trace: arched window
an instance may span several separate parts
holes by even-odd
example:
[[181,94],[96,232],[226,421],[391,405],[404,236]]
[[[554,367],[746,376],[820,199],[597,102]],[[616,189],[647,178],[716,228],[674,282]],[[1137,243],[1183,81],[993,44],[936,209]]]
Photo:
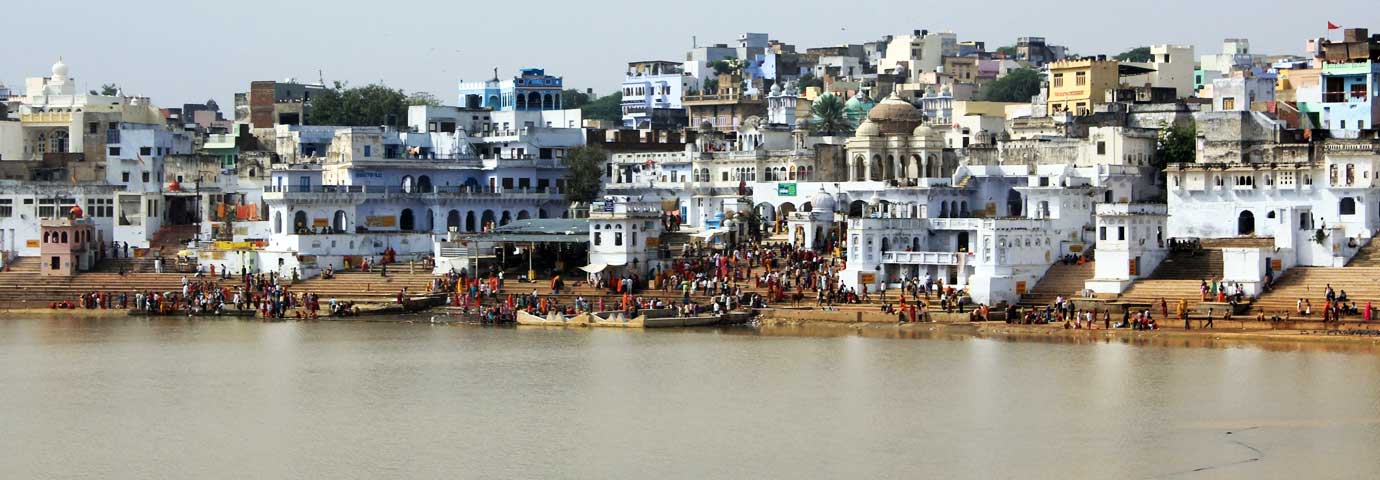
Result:
[[1356,204],[1354,199],[1350,197],[1345,197],[1340,201],[1339,208],[1339,215],[1354,215],[1356,212]]
[[299,211],[295,213],[293,225],[295,233],[300,232],[306,229],[308,225],[307,215],[305,211]]
[[528,94],[528,98],[527,102],[529,109],[539,109],[542,103],[540,94],[536,92],[531,92]]
[[283,221],[281,212],[275,212],[274,217],[274,233],[280,234],[283,233]]
[[411,209],[403,209],[401,212],[399,222],[399,229],[403,231],[412,231],[415,227],[415,220],[413,212]]

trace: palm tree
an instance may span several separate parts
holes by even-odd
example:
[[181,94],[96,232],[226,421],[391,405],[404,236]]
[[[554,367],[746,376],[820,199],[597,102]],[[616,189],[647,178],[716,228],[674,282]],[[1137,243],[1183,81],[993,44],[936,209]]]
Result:
[[816,134],[831,135],[851,132],[852,128],[845,114],[845,101],[840,97],[831,93],[824,93],[811,106],[812,118],[810,122]]

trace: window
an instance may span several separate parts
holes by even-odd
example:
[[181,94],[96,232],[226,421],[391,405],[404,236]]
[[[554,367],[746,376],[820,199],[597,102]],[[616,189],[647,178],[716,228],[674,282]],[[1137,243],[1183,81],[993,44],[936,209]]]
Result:
[[143,146],[145,147],[140,147],[139,155],[148,156],[152,155],[152,148],[147,146]]
[[76,205],[75,199],[67,198],[42,198],[38,200],[38,211],[37,215],[41,218],[49,219],[62,217]]
[[1064,81],[1064,73],[1055,73],[1053,80],[1053,87],[1058,88],[1063,87]]
[[1075,75],[1075,86],[1083,86],[1087,84],[1087,77],[1086,72],[1077,72]]
[[130,172],[127,171],[123,171],[121,175],[122,180],[120,180],[124,183],[128,183],[130,180]]
[[602,233],[600,232],[595,232],[594,237],[594,244],[597,245],[601,245],[602,243]]
[[1235,102],[1233,97],[1224,97],[1222,103],[1222,110],[1235,110]]
[[87,134],[97,134],[99,127],[99,122],[88,122],[88,129]]
[[1105,141],[1097,141],[1097,155],[1106,155],[1106,145]]
[[1118,240],[1125,240],[1125,235],[1126,231],[1124,226],[1119,226],[1117,230],[1118,230]]
[[0,218],[5,218],[13,216],[13,199],[9,198],[0,199]]
[[623,232],[615,232],[614,237],[614,246],[623,246]]
[[120,156],[121,154],[121,148],[119,147],[109,147],[108,150],[108,156]]
[[1107,227],[1103,226],[1099,228],[1099,240],[1107,240]]
[[88,198],[86,201],[86,214],[91,217],[106,218],[113,217],[113,199]]
[[142,182],[147,183],[150,181],[150,174],[148,171],[144,171],[141,176],[142,180]]
[[722,172],[722,181],[728,181],[729,179],[729,172],[726,170]]
[[363,146],[363,156],[366,157],[371,157],[372,155],[372,146],[368,145],[364,145],[366,146]]

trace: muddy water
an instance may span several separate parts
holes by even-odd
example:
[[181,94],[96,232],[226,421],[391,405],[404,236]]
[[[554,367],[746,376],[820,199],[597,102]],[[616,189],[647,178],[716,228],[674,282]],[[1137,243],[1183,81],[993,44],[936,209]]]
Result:
[[521,329],[360,323],[291,323],[5,319],[0,328],[0,478],[1223,478],[1380,478],[1380,355],[1361,347],[1227,345],[1225,349],[1152,342],[987,338],[959,333],[840,335],[787,329],[668,332]]

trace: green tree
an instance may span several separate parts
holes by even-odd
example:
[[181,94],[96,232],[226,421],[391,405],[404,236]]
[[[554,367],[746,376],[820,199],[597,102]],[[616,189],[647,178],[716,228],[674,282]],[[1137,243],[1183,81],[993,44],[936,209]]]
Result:
[[718,93],[719,83],[717,78],[706,78],[703,82],[703,90],[704,94],[709,95],[714,95]]
[[1138,47],[1126,51],[1119,54],[1114,57],[1117,60],[1125,62],[1148,62],[1152,59],[1149,47]]
[[422,105],[435,107],[443,105],[443,102],[429,92],[415,92],[408,96],[406,101],[408,106],[415,106]]
[[119,90],[118,85],[114,84],[103,84],[99,90],[90,90],[89,94],[93,95],[110,96],[114,96],[118,94]]
[[564,161],[567,171],[565,176],[566,184],[565,196],[568,201],[575,202],[591,202],[598,198],[602,187],[605,165],[608,160],[608,154],[602,149],[596,146],[583,146],[572,149],[565,154]]
[[398,127],[405,126],[409,101],[409,97],[401,90],[390,88],[382,84],[372,84],[362,87],[348,87],[344,82],[336,82],[333,86],[312,99],[311,109],[307,119],[307,124],[320,125],[357,126],[389,126]]
[[565,89],[561,94],[562,108],[568,109],[581,108],[590,102],[589,95],[576,89]]
[[1178,126],[1166,125],[1161,128],[1157,148],[1157,153],[1154,166],[1161,170],[1171,163],[1190,163],[1196,161],[1196,124],[1191,123],[1186,126]]
[[1040,91],[1041,75],[1033,69],[1023,68],[1010,71],[1007,75],[986,84],[979,93],[979,98],[986,101],[1003,102],[1027,102]]
[[819,97],[811,106],[812,119],[811,126],[815,133],[830,136],[837,134],[850,132],[852,128],[845,114],[845,100],[841,97],[830,93]]
[[807,87],[815,87],[823,89],[824,85],[823,80],[818,78],[812,73],[806,73],[800,77],[797,83],[799,90],[803,92]]
[[740,73],[743,68],[743,62],[739,59],[731,57],[711,62],[707,65],[718,75],[733,74]]
[[996,53],[1001,54],[1008,58],[1014,58],[1016,55],[1016,46],[1004,46],[996,49]]
[[581,107],[582,115],[587,119],[593,119],[620,122],[622,121],[622,93],[618,92],[606,96],[600,97],[593,101],[587,103]]

